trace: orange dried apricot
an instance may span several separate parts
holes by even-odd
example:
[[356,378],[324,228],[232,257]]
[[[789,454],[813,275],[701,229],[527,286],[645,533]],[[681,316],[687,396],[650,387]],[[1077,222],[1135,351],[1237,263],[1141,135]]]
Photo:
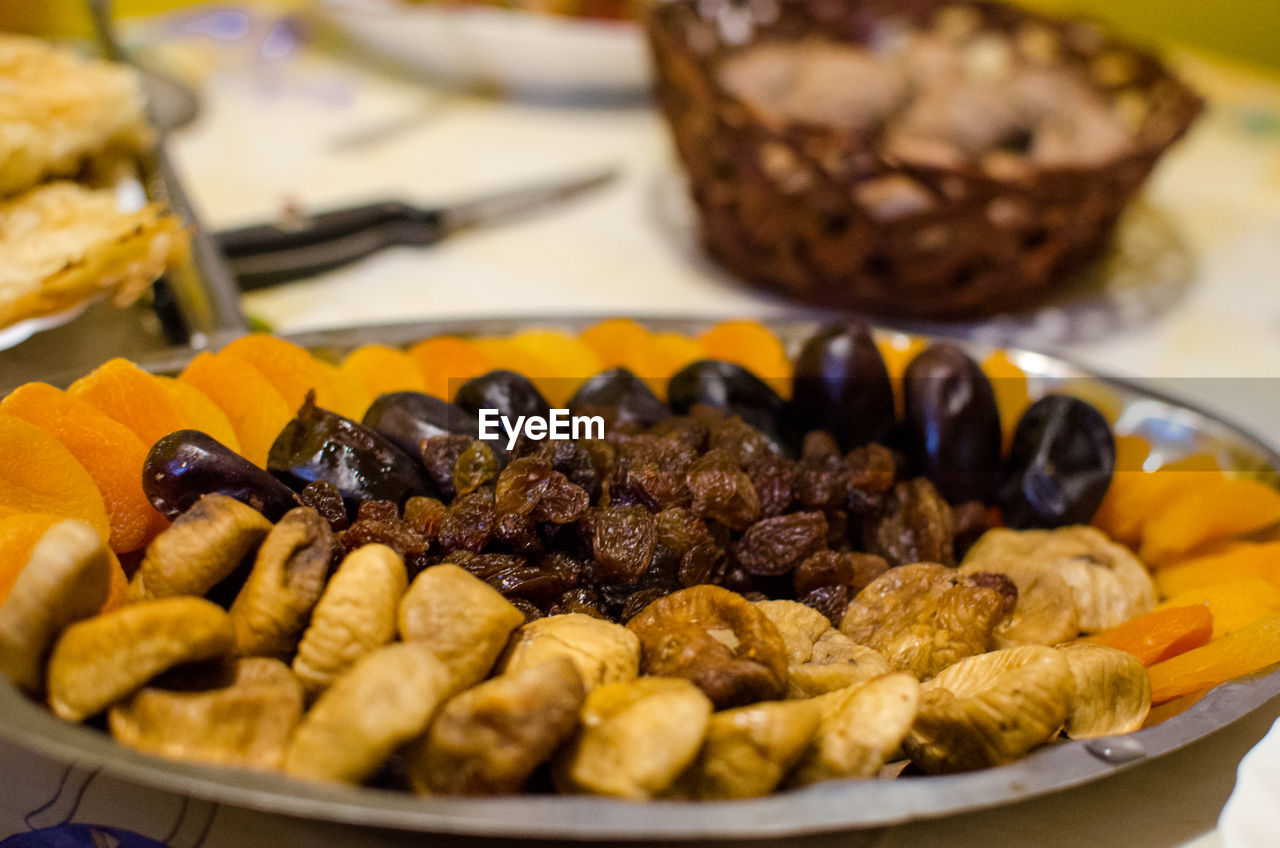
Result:
[[1114,478],[1103,505],[1092,522],[1114,539],[1134,547],[1141,543],[1144,525],[1149,517],[1155,514],[1183,493],[1196,490],[1223,477],[1215,461],[1207,455],[1196,455],[1165,465],[1157,470],[1138,473],[1121,473]]
[[91,373],[74,382],[67,391],[70,395],[89,403],[110,417],[130,428],[148,448],[165,435],[188,426],[188,421],[173,396],[156,377],[126,359],[114,358],[101,365]]
[[201,430],[238,454],[241,449],[238,437],[232,424],[225,412],[205,393],[193,385],[165,376],[155,377],[168,393],[181,412],[187,428]]
[[602,370],[599,358],[589,346],[577,338],[562,332],[547,330],[529,330],[511,336],[508,341],[516,355],[523,355],[526,365],[520,371],[531,380],[552,406],[562,407],[586,379]]
[[1210,585],[1247,577],[1258,577],[1276,586],[1280,586],[1280,541],[1261,543],[1239,543],[1223,551],[1186,560],[1155,572],[1154,578],[1162,596],[1172,597]]
[[280,432],[293,416],[294,410],[259,370],[239,357],[205,352],[194,357],[178,380],[199,389],[223,410],[235,431],[242,456],[261,467],[265,467],[269,449]]
[[735,363],[745,368],[766,382],[783,397],[790,396],[792,368],[783,344],[772,330],[758,321],[742,320],[720,322],[699,336],[697,340],[704,350],[707,357]]
[[649,349],[636,364],[633,372],[645,382],[656,395],[665,400],[667,395],[667,385],[673,375],[694,362],[707,358],[707,354],[698,342],[678,333],[656,333],[651,338]]
[[359,418],[363,413],[368,401],[354,394],[352,385],[338,378],[336,368],[318,359],[301,346],[272,335],[255,333],[239,337],[228,344],[219,353],[223,355],[239,357],[258,369],[277,390],[292,410],[299,409],[309,391],[315,390],[317,406],[345,416]]
[[0,404],[0,412],[16,416],[45,429],[61,442],[86,469],[102,495],[110,522],[109,545],[116,553],[140,549],[168,525],[168,521],[153,508],[142,489],[141,471],[149,448],[127,427],[85,401],[71,396],[45,383],[28,383],[14,390]]
[[1183,591],[1157,606],[1157,610],[1194,604],[1207,606],[1213,617],[1213,639],[1237,631],[1267,616],[1280,614],[1280,588],[1257,576],[1246,576]]
[[1211,609],[1203,603],[1194,602],[1188,605],[1161,608],[1136,617],[1128,621],[1085,637],[1083,641],[1099,644],[1130,653],[1147,666],[1206,644],[1213,634],[1214,618]]
[[1148,668],[1152,686],[1152,703],[1159,703],[1254,672],[1280,662],[1280,615],[1275,615],[1258,621],[1240,630],[1192,650],[1153,665]]
[[408,352],[422,374],[426,393],[450,401],[458,387],[471,378],[485,374],[497,367],[474,341],[454,336],[440,336],[421,341],[411,347]]
[[349,353],[339,366],[339,372],[360,385],[370,397],[375,398],[384,394],[404,391],[425,392],[426,386],[422,374],[413,358],[406,352],[381,344],[366,344]]
[[1280,492],[1260,481],[1248,479],[1223,478],[1209,481],[1194,490],[1183,492],[1148,517],[1143,524],[1140,556],[1147,562],[1159,565],[1174,561],[1210,543],[1242,535],[1280,523]]
[[598,323],[580,333],[578,338],[596,353],[602,370],[624,367],[632,371],[636,376],[645,377],[639,369],[652,344],[652,335],[648,329],[632,319],[610,319]]
[[84,521],[98,530],[104,539],[109,538],[110,525],[102,496],[88,471],[56,437],[46,430],[13,415],[0,414],[0,517],[23,513],[45,513]]

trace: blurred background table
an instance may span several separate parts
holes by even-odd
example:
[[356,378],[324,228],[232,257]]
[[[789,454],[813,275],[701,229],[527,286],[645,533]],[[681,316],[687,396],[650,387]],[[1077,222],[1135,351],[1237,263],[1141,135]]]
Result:
[[[622,168],[619,180],[602,190],[522,221],[459,236],[428,249],[394,248],[342,271],[245,296],[247,313],[282,332],[349,324],[492,315],[657,314],[764,316],[784,313],[794,305],[744,288],[702,258],[663,125],[646,101],[584,104],[518,101],[436,87],[350,49],[309,20],[223,9],[220,20],[190,9],[130,29],[132,40],[200,86],[203,105],[198,119],[171,139],[172,154],[208,226],[225,228],[270,218],[286,205],[309,209],[394,198],[430,206],[612,164]],[[1180,50],[1174,64],[1210,101],[1206,117],[1158,169],[1146,201],[1166,223],[1189,262],[1182,283],[1113,329],[1083,336],[1062,331],[1063,314],[1041,317],[1019,336],[1100,370],[1158,382],[1165,391],[1198,400],[1280,445],[1280,286],[1273,285],[1280,262],[1280,79]],[[1214,825],[1234,782],[1236,764],[1280,713],[1274,702],[1242,721],[1179,753],[1087,787],[996,810],[903,826],[887,833],[884,846],[1093,845],[1159,846],[1221,844]],[[974,326],[956,324],[941,331],[973,334]]]

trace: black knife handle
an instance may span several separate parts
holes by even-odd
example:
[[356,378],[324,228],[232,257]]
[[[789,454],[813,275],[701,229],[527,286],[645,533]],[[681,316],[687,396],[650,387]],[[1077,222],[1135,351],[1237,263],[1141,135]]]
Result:
[[422,210],[399,202],[391,201],[334,210],[309,216],[294,224],[264,224],[215,233],[214,237],[242,291],[259,289],[339,268],[389,246],[431,244],[445,235],[441,212]]

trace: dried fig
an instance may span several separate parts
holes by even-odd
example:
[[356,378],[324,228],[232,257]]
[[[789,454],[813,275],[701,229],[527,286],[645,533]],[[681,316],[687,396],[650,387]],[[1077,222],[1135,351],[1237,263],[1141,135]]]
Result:
[[285,514],[268,534],[258,551],[253,568],[230,610],[232,621],[236,629],[237,651],[243,656],[267,656],[285,660],[292,656],[314,608],[324,591],[333,554],[333,535],[328,522],[313,508],[299,507]]
[[110,553],[99,533],[89,525],[76,520],[66,520],[53,525],[37,541],[27,562],[18,573],[5,599],[0,604],[0,671],[25,692],[37,697],[43,694],[45,683],[45,664],[52,646],[64,628],[76,621],[94,615],[108,598],[112,565]]
[[288,741],[303,713],[304,692],[301,684],[285,664],[275,659],[257,657],[240,659],[227,668],[226,679],[216,679],[208,685],[195,690],[148,686],[110,709],[107,723],[114,739],[127,746],[166,758],[271,770],[280,766]]
[[1073,702],[1075,684],[1071,669],[1062,653],[1053,648],[1033,645],[1001,650],[962,659],[926,683],[915,723],[903,745],[913,763],[930,774],[971,770],[1011,762],[1053,737],[1066,721]]
[[814,701],[776,701],[759,703],[715,713],[711,718],[706,738],[698,757],[666,795],[672,797],[713,800],[759,797],[771,793],[805,752],[819,724],[821,710]]
[[925,680],[963,657],[982,653],[990,648],[994,628],[1005,615],[1007,601],[1000,591],[972,583],[969,576],[935,563],[916,563],[891,569],[857,594],[841,623],[840,630],[856,642],[878,650],[895,670],[909,671]]
[[303,718],[285,754],[284,771],[297,776],[359,784],[371,777],[397,748],[424,732],[452,686],[451,673],[426,645],[418,643],[398,643],[382,647],[361,657],[332,683]]
[[1146,667],[1131,654],[1105,646],[1078,642],[1060,646],[1059,650],[1068,662],[1075,682],[1075,692],[1065,729],[1069,737],[1079,739],[1128,733],[1141,728],[1151,707],[1151,683]]
[[531,774],[575,730],[586,693],[572,660],[560,655],[521,670],[503,674],[467,690],[447,701],[425,736],[409,748],[405,768],[410,784],[420,793],[479,795],[513,794],[519,792]]
[[713,706],[706,696],[688,680],[658,677],[642,677],[638,679],[601,686],[588,695],[582,709],[578,733],[554,761],[552,775],[558,789],[565,792],[587,793],[637,800],[649,799],[665,791],[698,755],[707,731]]
[[387,546],[374,544],[364,546],[347,555],[329,582],[313,611],[310,622],[301,640],[291,666],[308,691],[314,694],[331,684],[333,680],[359,658],[393,640],[396,630],[396,610],[407,584],[407,576],[403,560]]
[[640,641],[634,633],[623,626],[579,613],[568,613],[541,618],[525,624],[516,631],[500,664],[503,674],[509,674],[539,666],[554,658],[564,657],[572,661],[579,675],[582,685],[588,692],[601,685],[632,679],[638,676],[641,650]]
[[398,614],[399,631],[403,640],[423,643],[446,665],[453,678],[453,691],[460,691],[485,678],[505,646],[512,631],[524,622],[524,615],[498,592],[481,580],[454,564],[446,563],[425,569],[414,581],[400,603]]
[[1049,571],[1066,581],[1075,599],[1081,629],[1088,632],[1115,626],[1154,608],[1157,595],[1155,584],[1144,565],[1125,547],[1113,542],[1097,529],[1085,526],[1071,526],[1050,530],[1012,530],[1000,528],[986,532],[966,555],[963,565],[968,569],[997,572],[1016,567]]
[[874,777],[899,747],[913,725],[920,699],[920,684],[908,673],[891,673],[867,682],[820,696],[812,700],[819,708],[820,720],[812,742],[789,779],[789,785],[800,786],[835,778]]
[[[998,624],[993,632],[993,648],[1005,648],[1028,644],[1053,645],[1076,638],[1080,631],[1079,617],[1073,592],[1065,580],[1050,569],[1030,562],[1011,558],[999,564],[1000,572],[1013,581],[1017,589],[1017,597],[1013,612]],[[966,574],[991,573],[981,562],[966,561],[959,571]]]
[[236,567],[264,540],[272,525],[260,512],[233,498],[217,493],[205,495],[152,541],[130,584],[129,597],[134,600],[185,595],[202,596],[234,572]]
[[690,679],[720,708],[780,697],[786,688],[787,646],[767,615],[741,596],[717,586],[703,585],[681,590],[653,602],[628,622],[627,628],[639,637],[642,648],[641,670],[643,674]]
[[105,614],[77,622],[66,629],[55,644],[49,661],[47,682],[49,705],[56,715],[69,721],[80,721],[98,713],[137,690],[155,676],[175,666],[229,655],[234,649],[234,631],[228,614],[214,603],[200,598],[177,597],[136,602]]

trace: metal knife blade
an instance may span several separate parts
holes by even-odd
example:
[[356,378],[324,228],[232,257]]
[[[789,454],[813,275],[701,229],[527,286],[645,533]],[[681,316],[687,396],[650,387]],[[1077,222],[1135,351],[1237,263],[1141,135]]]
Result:
[[443,207],[425,209],[394,201],[376,203],[327,211],[293,220],[251,226],[213,234],[243,292],[264,288],[341,267],[392,245],[424,246],[435,243],[459,231],[475,227],[494,225],[518,219],[546,206],[561,202],[605,185],[617,177],[619,171],[612,167],[567,179],[515,189]]

